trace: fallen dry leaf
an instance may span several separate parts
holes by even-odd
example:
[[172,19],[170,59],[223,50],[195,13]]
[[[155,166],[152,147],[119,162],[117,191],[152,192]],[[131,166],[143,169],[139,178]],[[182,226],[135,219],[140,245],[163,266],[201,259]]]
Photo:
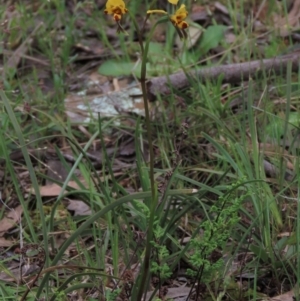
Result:
[[[53,197],[58,196],[61,192],[62,188],[60,185],[53,183],[51,184],[40,187],[40,195],[43,197]],[[69,181],[68,184],[69,187],[76,189],[80,189],[79,185],[74,181]],[[33,194],[35,194],[34,190],[31,188],[30,187],[27,191]]]
[[69,200],[69,204],[67,207],[68,210],[73,211],[74,211],[74,215],[77,216],[91,215],[92,212],[90,208],[87,204],[82,201],[78,200]]
[[268,300],[272,301],[292,301],[294,300],[293,296],[294,298],[294,291],[292,290],[286,293],[270,299]]
[[[47,168],[48,168],[47,172],[47,176],[50,178],[46,180],[46,185],[54,184],[53,183],[54,181],[52,180],[61,181],[65,181],[69,173],[67,169],[64,165],[60,160],[56,160],[52,159],[54,160],[49,160],[47,163]],[[70,164],[68,164],[70,168],[71,168]]]
[[2,265],[1,267],[0,278],[1,281],[10,282],[17,282],[20,277],[20,263],[15,261],[13,261],[8,264],[10,266],[6,267]]
[[26,39],[16,50],[10,57],[7,62],[6,65],[7,68],[17,68],[18,64],[20,63],[21,59],[26,53],[27,52],[29,47],[33,41],[33,38],[34,36],[41,27],[42,27],[43,23],[39,23],[29,36]]
[[0,236],[2,236],[9,230],[17,226],[18,225],[21,218],[22,212],[23,214],[23,209],[21,205],[18,206],[7,213],[5,215],[0,222]]
[[0,247],[9,247],[13,245],[13,242],[5,239],[6,238],[0,237]]
[[[186,298],[189,294],[191,290],[191,288],[184,285],[177,287],[169,288],[166,297],[171,299],[175,299],[175,300],[180,297],[184,297],[184,300],[186,300]],[[153,291],[149,292],[147,294],[146,300],[149,300],[151,295],[152,295]]]
[[[40,195],[43,197],[54,197],[60,195],[62,187],[56,183],[53,183],[40,187]],[[94,185],[91,179],[88,184],[85,180],[80,177],[78,178],[86,189],[89,189],[90,185]],[[81,189],[81,188],[77,183],[76,181],[69,181],[67,186],[76,189]],[[36,194],[34,190],[31,186],[30,188],[26,189],[26,191],[32,194]],[[123,174],[123,172],[116,172],[115,171],[114,176],[118,176]],[[105,178],[105,179],[109,179],[112,177],[108,174]],[[104,177],[100,177],[100,180],[103,181]]]
[[300,12],[300,0],[295,0],[292,7],[287,16],[283,16],[283,17],[276,15],[274,17],[274,25],[278,30],[279,28],[280,34],[283,38],[284,37],[290,34],[290,31],[299,28],[300,24],[299,22]]

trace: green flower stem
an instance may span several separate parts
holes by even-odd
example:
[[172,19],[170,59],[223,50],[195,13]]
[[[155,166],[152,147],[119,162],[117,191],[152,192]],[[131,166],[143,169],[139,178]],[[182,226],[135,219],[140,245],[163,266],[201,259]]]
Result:
[[133,22],[135,28],[137,32],[139,45],[140,45],[142,57],[144,53],[144,47],[142,37],[143,31],[146,21],[148,18],[145,19],[143,27],[140,31],[140,29],[136,20],[133,15],[129,12],[130,17]]
[[143,293],[146,293],[147,288],[146,283],[147,285],[150,273],[151,242],[153,239],[153,228],[155,213],[157,205],[158,196],[156,187],[154,179],[154,155],[152,139],[152,130],[150,116],[150,112],[148,103],[146,82],[147,60],[149,49],[149,45],[155,29],[158,24],[165,22],[169,20],[166,16],[157,21],[151,30],[149,34],[144,47],[141,30],[140,30],[134,17],[131,16],[139,38],[139,42],[141,49],[142,54],[141,77],[141,85],[142,91],[145,110],[145,117],[149,149],[150,162],[149,167],[150,169],[149,174],[151,186],[151,200],[152,200],[148,206],[150,210],[150,215],[148,228],[145,254],[144,261],[141,271],[141,278],[139,282],[137,295],[136,296],[136,300],[142,300]]

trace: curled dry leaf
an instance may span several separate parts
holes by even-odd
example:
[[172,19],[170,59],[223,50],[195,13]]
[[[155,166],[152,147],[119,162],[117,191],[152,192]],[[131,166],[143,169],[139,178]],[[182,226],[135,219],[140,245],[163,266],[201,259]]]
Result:
[[18,206],[7,213],[5,215],[0,222],[0,236],[2,236],[9,230],[17,226],[18,225],[21,218],[22,212],[23,214],[23,209],[21,205]]

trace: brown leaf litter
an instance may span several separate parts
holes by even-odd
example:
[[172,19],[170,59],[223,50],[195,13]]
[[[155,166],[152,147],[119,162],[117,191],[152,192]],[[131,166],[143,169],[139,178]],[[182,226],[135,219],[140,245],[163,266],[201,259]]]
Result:
[[21,222],[21,218],[23,211],[23,209],[21,205],[20,205],[13,209],[10,209],[5,213],[3,218],[0,221],[0,236],[2,236],[6,234],[7,232],[8,231],[16,227],[18,227],[20,222]]

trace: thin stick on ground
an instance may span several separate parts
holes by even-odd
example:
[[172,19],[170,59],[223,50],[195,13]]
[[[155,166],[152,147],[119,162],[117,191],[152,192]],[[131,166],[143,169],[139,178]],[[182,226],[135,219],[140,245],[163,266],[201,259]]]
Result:
[[193,71],[187,74],[183,71],[167,76],[155,77],[147,82],[148,99],[152,101],[156,99],[157,94],[166,95],[171,93],[173,87],[176,89],[183,89],[190,86],[189,77],[193,77],[202,82],[216,80],[221,76],[223,76],[223,83],[239,83],[243,81],[246,81],[250,78],[260,77],[263,72],[271,72],[277,75],[283,74],[286,70],[289,63],[292,63],[292,71],[298,71],[300,59],[300,52],[295,52],[293,53],[268,59],[251,61],[249,62],[224,65],[209,67],[205,67],[196,71]]

